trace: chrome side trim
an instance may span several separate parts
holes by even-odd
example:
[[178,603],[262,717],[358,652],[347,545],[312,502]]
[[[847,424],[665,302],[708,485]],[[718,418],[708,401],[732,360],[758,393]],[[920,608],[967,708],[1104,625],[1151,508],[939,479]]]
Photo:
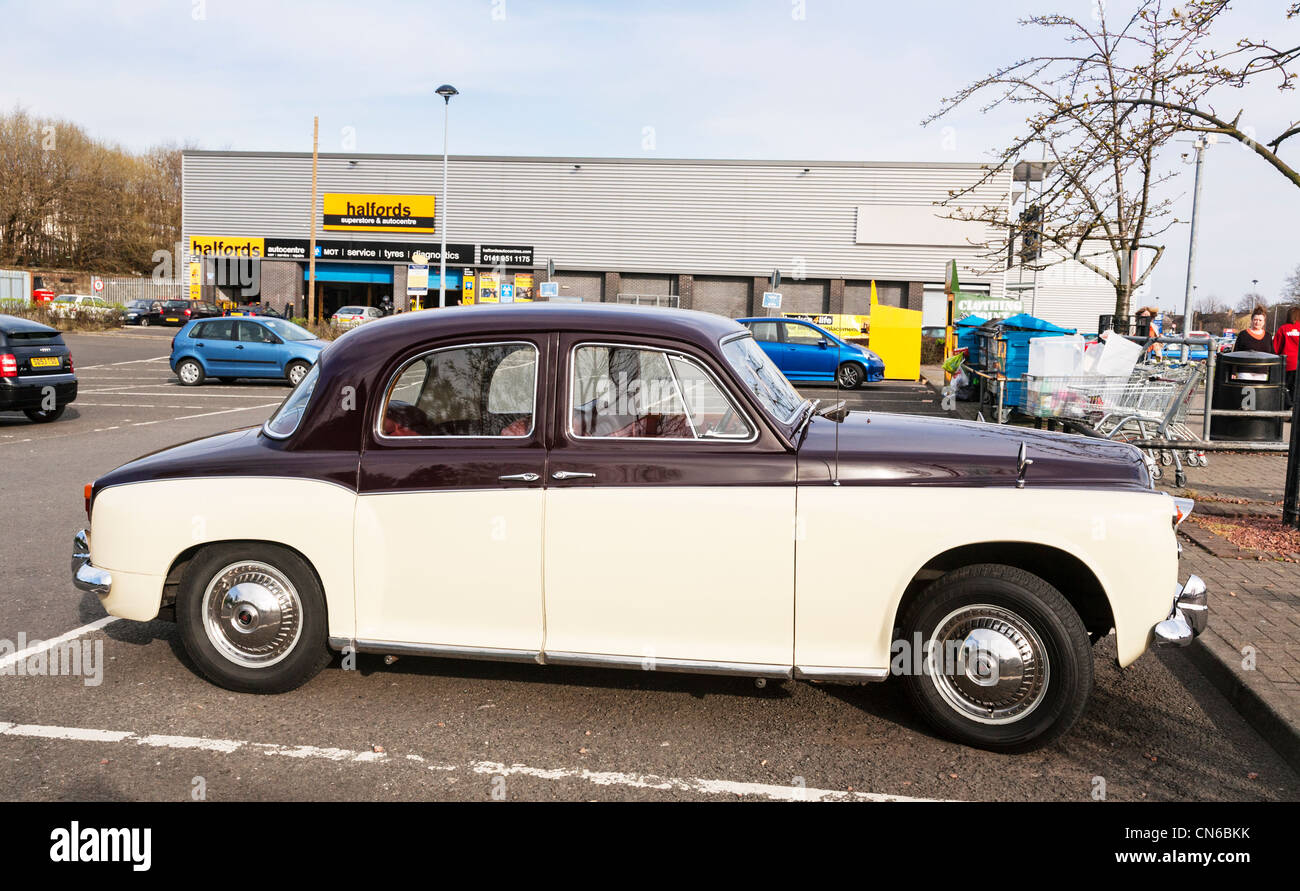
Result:
[[794,670],[795,679],[832,683],[859,684],[883,682],[888,679],[890,672],[888,668],[857,668],[814,666],[796,666]]
[[471,647],[374,640],[370,639],[354,639],[330,636],[328,643],[332,649],[341,650],[350,646],[355,652],[490,661],[541,663],[539,651],[497,648]]
[[546,664],[672,672],[786,679],[792,678],[792,667],[774,664],[722,662],[614,655],[564,652],[546,652],[543,659]]

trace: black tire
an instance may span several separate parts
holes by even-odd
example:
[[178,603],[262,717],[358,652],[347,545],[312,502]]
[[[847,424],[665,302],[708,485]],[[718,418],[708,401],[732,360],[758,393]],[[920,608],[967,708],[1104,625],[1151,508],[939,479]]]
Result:
[[57,405],[54,409],[50,410],[38,409],[25,409],[24,413],[29,420],[35,423],[48,423],[59,419],[65,411],[66,405]]
[[[311,370],[311,364],[301,360],[295,360],[288,363],[285,368],[285,379],[289,382],[291,386],[296,386],[301,380]],[[294,378],[297,373],[297,379]]]
[[843,362],[837,370],[837,382],[842,389],[856,389],[864,385],[866,381],[866,370],[861,364],[854,362]]
[[149,327],[151,323],[147,318],[143,317],[138,320],[138,325],[142,327]]
[[[176,372],[181,386],[198,386],[204,383],[206,374],[201,364],[197,360],[190,358],[185,358],[177,365]],[[193,369],[192,375],[187,369],[190,365]]]
[[[992,687],[979,683],[969,672],[950,671],[951,681],[933,670],[907,673],[903,679],[908,698],[926,720],[942,734],[966,745],[1002,752],[1022,752],[1044,746],[1067,732],[1085,711],[1094,680],[1090,637],[1078,613],[1059,591],[1039,577],[1019,569],[999,564],[980,564],[955,570],[938,579],[905,609],[898,626],[903,640],[911,643],[919,632],[928,649],[941,631],[937,652],[944,650],[943,640],[970,640],[964,627],[984,630],[993,644],[1004,643],[1018,659],[1031,652],[1036,669],[1018,671],[1016,661],[1007,662],[1008,670],[985,676],[993,679]],[[973,701],[961,691],[974,688],[984,704]],[[1004,681],[1008,685],[1001,692],[991,689]]]
[[[222,687],[241,692],[265,694],[288,692],[306,683],[327,665],[332,657],[327,646],[326,598],[311,566],[299,555],[280,546],[258,542],[213,545],[201,551],[190,563],[181,578],[176,605],[176,614],[182,641],[191,659],[208,679]],[[215,585],[214,598],[224,576],[226,585],[233,579],[255,579],[259,582],[240,587],[262,597],[265,615],[278,617],[259,630],[256,623],[262,616],[253,600],[234,602],[227,621],[223,614],[214,616],[212,624],[205,622],[205,599],[209,586]],[[240,644],[246,648],[256,643],[269,651],[264,653],[241,653],[249,660],[265,660],[266,664],[254,665],[238,662],[239,648],[222,640],[239,637],[234,626],[241,623],[249,605],[253,606],[252,632]],[[296,593],[297,619],[292,618],[293,608],[277,615],[266,608],[267,599],[284,598]],[[270,643],[258,644],[269,635],[275,637]]]
[[234,377],[221,377],[217,379],[224,384],[230,384],[235,382],[238,379]]

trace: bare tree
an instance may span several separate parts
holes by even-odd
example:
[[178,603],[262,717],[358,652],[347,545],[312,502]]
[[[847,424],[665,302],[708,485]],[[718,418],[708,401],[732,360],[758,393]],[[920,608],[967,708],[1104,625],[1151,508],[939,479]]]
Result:
[[1300,301],[1300,266],[1299,264],[1289,277],[1285,280],[1280,298],[1280,302],[1293,302]]
[[[1266,74],[1277,74],[1280,90],[1293,88],[1295,76],[1287,68],[1300,54],[1300,47],[1279,50],[1265,41],[1243,40],[1224,52],[1210,47],[1209,26],[1228,8],[1228,0],[1187,0],[1175,7],[1162,0],[1142,0],[1128,17],[1112,22],[1104,3],[1093,4],[1094,19],[1082,20],[1058,14],[1029,17],[1021,23],[1063,34],[1065,47],[1059,54],[1033,56],[1002,67],[944,100],[926,125],[973,101],[980,101],[982,113],[1003,106],[1026,108],[1026,128],[1000,153],[979,185],[950,194],[950,217],[995,225],[1049,247],[1044,256],[1035,249],[1021,254],[1028,267],[1039,269],[1071,258],[1109,281],[1116,291],[1116,315],[1127,317],[1132,293],[1145,282],[1165,252],[1160,238],[1173,223],[1171,200],[1158,197],[1161,185],[1174,175],[1161,166],[1160,154],[1180,131],[1216,132],[1240,139],[1300,186],[1300,175],[1277,157],[1277,147],[1298,131],[1295,123],[1264,147],[1239,127],[1241,113],[1230,122],[1221,121],[1207,101],[1212,89],[1242,85]],[[1024,220],[1010,220],[1006,206],[974,208],[956,206],[991,178],[1001,177],[1036,145],[1042,145],[1049,164],[1042,183],[1042,195]],[[1144,269],[1137,271],[1141,251],[1150,252]],[[1288,17],[1300,14],[1300,3],[1287,9]],[[991,258],[1002,246],[989,245]]]

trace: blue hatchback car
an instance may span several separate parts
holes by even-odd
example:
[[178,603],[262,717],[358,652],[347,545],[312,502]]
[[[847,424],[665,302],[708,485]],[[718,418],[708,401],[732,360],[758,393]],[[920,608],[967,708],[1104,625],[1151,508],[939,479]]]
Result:
[[326,343],[310,332],[284,319],[260,316],[248,318],[217,318],[196,320],[186,324],[172,341],[170,365],[183,386],[198,386],[209,376],[228,383],[239,378],[281,378],[296,386],[312,367]]
[[756,317],[737,320],[752,331],[759,345],[790,381],[837,382],[845,389],[854,389],[866,383],[883,381],[885,365],[878,355],[861,346],[848,343],[815,324],[801,320],[775,317]]

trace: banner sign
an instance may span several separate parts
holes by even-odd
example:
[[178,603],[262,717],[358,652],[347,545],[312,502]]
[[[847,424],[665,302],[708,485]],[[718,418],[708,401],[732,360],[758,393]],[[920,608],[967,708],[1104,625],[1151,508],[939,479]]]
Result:
[[471,270],[466,270],[462,282],[462,296],[460,302],[461,305],[473,305],[476,301],[476,278],[475,273]]
[[783,313],[784,318],[796,319],[813,323],[839,337],[858,337],[863,335],[869,330],[870,316],[853,314],[833,314]]
[[534,298],[534,275],[531,273],[516,273],[514,277],[514,298],[515,302],[532,302]]
[[[423,252],[432,264],[438,264],[440,260],[440,246],[421,243],[344,240],[324,240],[318,239],[316,243],[316,259],[321,260],[393,262],[397,263],[410,262],[414,253]],[[307,260],[310,242],[306,239],[266,238],[263,257],[268,259]],[[447,263],[453,265],[472,265],[474,258],[474,244],[447,244]]]
[[260,258],[264,256],[265,240],[261,238],[210,236],[192,236],[190,242],[190,252],[192,256],[227,258]]
[[323,193],[322,224],[325,230],[400,231],[424,233],[434,233],[435,214],[434,209],[435,200],[433,195],[406,195]]
[[196,301],[201,300],[202,272],[201,274],[202,262],[189,262],[189,299]]
[[429,280],[429,267],[425,265],[412,265],[407,266],[407,297],[422,296],[428,294]]
[[1004,318],[1021,313],[1024,309],[1021,298],[1004,297],[996,298],[989,295],[966,292],[957,292],[954,296],[954,320],[974,315],[987,319]]
[[479,264],[487,266],[533,266],[533,246],[480,245],[479,252]]
[[499,292],[500,282],[497,273],[479,273],[478,280],[478,286],[477,303],[499,303]]

